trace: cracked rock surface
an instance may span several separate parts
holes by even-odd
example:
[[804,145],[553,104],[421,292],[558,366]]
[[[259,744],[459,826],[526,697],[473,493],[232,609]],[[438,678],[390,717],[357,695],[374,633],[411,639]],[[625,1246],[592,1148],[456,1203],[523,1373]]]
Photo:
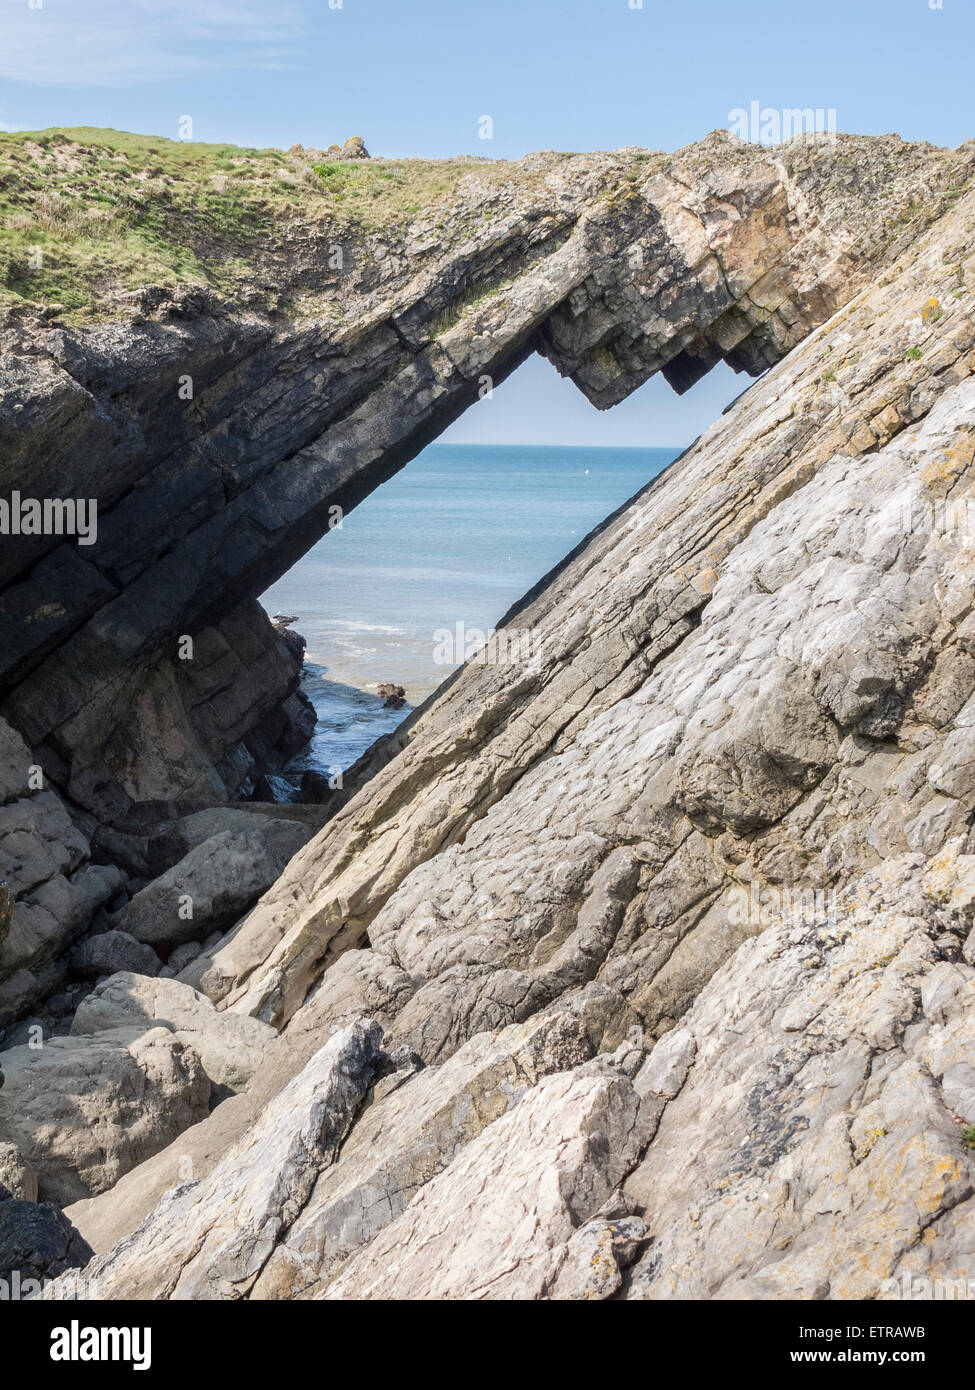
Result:
[[[758,248],[782,236],[773,285],[790,291],[737,339],[771,368],[688,452],[577,549],[508,619],[536,636],[529,659],[473,662],[358,765],[334,811],[247,916],[185,966],[176,982],[205,1035],[214,1014],[270,1029],[245,1086],[103,1192],[73,1203],[67,1214],[98,1254],[84,1273],[104,1297],[249,1298],[884,1298],[900,1276],[975,1278],[973,986],[975,979],[975,194],[962,186],[910,236],[880,229],[871,266],[829,255],[838,243],[804,223],[825,170],[768,168],[748,154],[748,204],[731,173],[689,161],[688,177],[653,194],[661,225],[682,227],[695,289],[723,303],[706,336],[669,359],[675,378],[707,358],[732,322],[702,224],[740,238],[737,264],[764,279]],[[619,283],[591,265],[554,310],[546,260],[519,282],[541,296],[525,320],[600,402],[626,390],[663,349],[645,298],[638,332]],[[496,346],[491,305],[442,334],[437,349],[481,369]],[[854,184],[820,211],[848,249],[869,231]],[[157,979],[136,985],[148,1027],[164,1010]],[[725,211],[714,225],[694,201],[705,184]],[[670,275],[658,291],[679,297],[687,280]],[[770,222],[749,224],[749,207],[765,207]]]

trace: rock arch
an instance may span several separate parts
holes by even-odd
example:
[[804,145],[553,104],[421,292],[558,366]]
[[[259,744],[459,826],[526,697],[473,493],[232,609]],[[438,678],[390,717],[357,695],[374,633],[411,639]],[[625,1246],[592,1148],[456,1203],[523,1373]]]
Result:
[[[331,508],[349,509],[416,454],[475,400],[486,378],[498,384],[533,351],[541,352],[601,410],[622,399],[659,370],[681,392],[722,358],[737,369],[759,374],[834,312],[937,210],[937,194],[958,177],[957,158],[892,138],[801,139],[770,151],[717,133],[672,157],[633,150],[588,157],[533,156],[515,166],[503,196],[472,186],[437,242],[402,248],[371,235],[349,249],[350,274],[308,271],[319,288],[331,286],[346,319],[280,322],[197,288],[145,290],[129,320],[76,331],[10,315],[3,334],[2,473],[6,490],[96,498],[99,510],[98,543],[84,549],[60,537],[8,537],[0,554],[0,708],[62,791],[97,818],[123,814],[132,800],[237,794],[274,740],[287,741],[301,719],[295,666],[254,600],[326,531]],[[194,637],[196,661],[178,660],[178,642]]]

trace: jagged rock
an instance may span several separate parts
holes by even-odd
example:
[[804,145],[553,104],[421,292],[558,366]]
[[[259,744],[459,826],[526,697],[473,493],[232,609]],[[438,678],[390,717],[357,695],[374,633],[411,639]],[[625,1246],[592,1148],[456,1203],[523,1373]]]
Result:
[[67,969],[63,952],[87,928],[98,909],[113,897],[125,878],[117,866],[89,864],[90,842],[74,822],[59,794],[35,779],[44,769],[18,733],[0,718],[0,979],[0,1029],[8,1027],[64,981]]
[[973,927],[966,940],[963,949],[964,960],[971,966],[975,966],[975,927]]
[[346,140],[341,147],[341,157],[344,159],[368,159],[370,156],[361,137],[355,136]]
[[37,889],[52,879],[77,868],[86,855],[87,843],[73,825],[59,797],[51,791],[42,791],[31,797],[21,797],[0,808],[0,865],[10,891],[18,897]]
[[79,1005],[72,1022],[71,1035],[76,1037],[144,1026],[147,1030],[162,1026],[170,1030],[197,1055],[212,1082],[238,1089],[244,1086],[264,1059],[277,1034],[267,1024],[238,1014],[217,1012],[209,999],[176,980],[147,978],[137,973],[119,973],[104,981]]
[[0,1201],[0,1277],[8,1281],[17,1280],[15,1297],[40,1293],[40,1281],[50,1280],[70,1269],[83,1268],[91,1257],[92,1251],[60,1210],[51,1203],[38,1204],[23,1200]]
[[233,925],[267,886],[276,880],[289,860],[310,839],[311,829],[298,821],[266,821],[244,830],[218,832],[193,848],[182,860],[135,895],[117,917],[118,928],[143,943],[160,946],[173,946]]
[[404,687],[388,682],[382,682],[377,687],[377,695],[384,700],[385,708],[398,709],[403,708],[406,704]]
[[[4,715],[31,745],[58,748],[58,785],[92,813],[124,817],[130,800],[248,794],[256,769],[301,733],[299,669],[254,598],[327,531],[335,506],[347,508],[386,478],[476,399],[485,376],[498,384],[537,347],[601,409],[623,399],[658,370],[682,391],[722,357],[737,369],[760,373],[844,305],[938,220],[970,174],[975,156],[885,137],[792,142],[773,151],[717,133],[673,155],[631,150],[592,155],[535,155],[490,169],[459,164],[449,202],[348,235],[347,269],[338,275],[328,264],[337,226],[321,219],[320,195],[289,222],[286,254],[272,255],[265,275],[292,309],[275,317],[249,306],[247,285],[228,303],[203,286],[145,287],[132,323],[4,329],[4,474],[99,495],[98,542],[82,549],[65,537],[10,537],[0,564]],[[340,312],[309,316],[309,291]],[[176,634],[193,638],[193,658],[181,660]],[[188,374],[195,385],[190,407],[178,387]],[[836,425],[849,414],[834,394]]]
[[695,1038],[697,1053],[685,1083],[667,1107],[646,1157],[625,1183],[626,1200],[645,1222],[653,1243],[633,1271],[627,1296],[649,1298],[877,1298],[906,1270],[945,1278],[972,1277],[970,1226],[975,1215],[975,1155],[963,1141],[960,1118],[971,1124],[975,1109],[956,1117],[956,1105],[975,1106],[968,1061],[975,1036],[975,970],[940,959],[952,940],[953,915],[943,905],[955,877],[951,857],[927,861],[905,856],[889,860],[849,887],[830,912],[803,911],[777,922],[718,971],[684,1019],[681,1031]]
[[595,1214],[633,1164],[640,1150],[639,1100],[627,1078],[583,1069],[544,1078],[517,1106],[470,1142],[444,1171],[422,1187],[406,1210],[314,1297],[381,1300],[409,1287],[413,1299],[539,1298],[547,1294],[565,1262],[575,1230]]
[[635,1089],[642,1096],[654,1094],[670,1099],[679,1092],[685,1081],[696,1052],[696,1043],[693,1035],[684,1027],[667,1034],[656,1046],[634,1080]]
[[25,1161],[15,1145],[5,1142],[0,1142],[0,1201],[13,1198],[32,1203],[37,1201],[38,1191],[37,1176]]
[[[739,905],[755,888],[823,890],[908,847],[931,855],[970,825],[968,801],[937,790],[930,770],[966,766],[967,752],[950,741],[966,700],[961,663],[945,660],[969,611],[973,556],[962,529],[934,524],[940,488],[930,461],[941,457],[956,489],[971,475],[975,326],[946,255],[975,270],[970,194],[920,247],[908,249],[884,279],[772,369],[661,478],[602,529],[511,622],[511,630],[531,632],[538,655],[532,661],[470,665],[345,779],[362,788],[299,855],[233,935],[193,967],[199,987],[226,1006],[282,1025],[339,950],[365,942],[407,971],[416,985],[398,1034],[430,1062],[477,1030],[523,1018],[571,985],[593,975],[622,992],[650,1035],[658,1036],[680,1017],[719,963],[762,924]],[[933,289],[947,307],[937,323],[924,326],[918,313]],[[926,333],[924,357],[905,363],[905,344]],[[860,420],[875,422],[868,441],[851,442]],[[842,391],[822,382],[826,364],[833,364]]]
[[[381,1028],[360,1019],[333,1037],[276,1099],[245,1138],[225,1156],[206,1179],[186,1182],[170,1190],[140,1229],[138,1238],[98,1257],[84,1271],[88,1296],[100,1298],[124,1297],[193,1299],[246,1297],[280,1235],[299,1217],[321,1173],[335,1161],[341,1144],[376,1073],[380,1057]],[[51,1292],[54,1297],[71,1296],[70,1276]]]
[[622,1284],[624,1270],[633,1264],[648,1238],[644,1222],[636,1216],[617,1220],[597,1220],[588,1222],[572,1235],[566,1245],[565,1258],[550,1293],[553,1299],[575,1301],[604,1300],[613,1296]]
[[23,795],[28,788],[30,767],[34,764],[34,760],[26,744],[19,734],[4,720],[0,718],[0,803],[6,804]]
[[[112,899],[125,879],[124,872],[112,865],[88,863],[89,842],[76,827],[59,796],[49,789],[15,797],[0,808],[0,874],[6,879],[2,918],[0,922],[0,1027],[8,1026],[61,984],[68,972],[64,952],[87,927],[101,906]],[[24,786],[29,765],[34,765],[26,746],[0,720],[0,744],[10,761],[4,764],[0,752],[0,778],[5,767],[7,787],[19,779]]]
[[137,941],[124,931],[111,930],[89,938],[74,949],[69,959],[70,970],[75,974],[87,978],[97,978],[125,971],[143,975],[157,975],[163,964],[152,948]]
[[[140,827],[125,798],[245,785],[257,764],[246,742],[275,674],[258,699],[214,637],[194,674],[181,671],[162,634],[205,632],[229,608],[238,645],[255,664],[271,642],[249,600],[325,531],[328,507],[361,497],[535,346],[603,407],[660,370],[682,390],[719,358],[764,375],[678,462],[592,535],[507,618],[506,634],[529,636],[528,655],[471,663],[348,774],[326,822],[249,914],[181,972],[228,1016],[279,1028],[248,1084],[106,1192],[71,1208],[92,1246],[103,1297],[879,1297],[902,1272],[971,1278],[975,1069],[972,1065],[975,560],[970,525],[944,524],[938,510],[967,500],[975,476],[974,145],[952,154],[889,139],[756,150],[716,137],[674,157],[536,158],[460,189],[448,226],[412,231],[403,253],[377,233],[367,258],[334,293],[355,327],[266,322],[198,292],[143,295],[146,323],[13,341],[7,400],[28,407],[8,459],[41,457],[70,477],[83,440],[106,480],[104,540],[92,556],[9,552],[9,612],[77,586],[73,617],[10,625],[8,717],[32,744],[58,748],[60,784],[93,815]],[[189,363],[199,375],[193,412],[177,412],[164,394]],[[566,1028],[550,1061],[527,1053],[548,1028]]]
[[404,1211],[414,1193],[449,1164],[452,1156],[508,1110],[546,1074],[566,1070],[592,1057],[602,1031],[600,1013],[608,1008],[603,992],[597,991],[572,1006],[493,1034],[478,1034],[441,1067],[425,1069],[403,1083],[402,1074],[396,1076],[394,1092],[383,1092],[383,1081],[376,1086],[370,1108],[357,1123],[343,1148],[342,1161],[320,1178],[312,1198],[272,1254],[250,1294],[256,1298],[293,1297],[318,1284]]
[[[352,1156],[347,1181],[324,1191],[339,1142],[376,1071],[377,1028],[358,1023],[336,1035],[281,1094],[263,1121],[201,1181],[170,1190],[132,1239],[97,1257],[84,1273],[93,1297],[117,1297],[123,1288],[145,1297],[265,1297],[280,1294],[287,1269],[302,1287],[373,1235],[363,1254],[347,1260],[335,1282],[306,1290],[306,1296],[360,1296],[356,1283],[366,1281],[369,1297],[381,1297],[383,1276],[408,1280],[414,1297],[461,1296],[498,1282],[498,1296],[542,1289],[565,1260],[562,1242],[612,1193],[640,1150],[639,1101],[628,1080],[610,1067],[590,1064],[538,1081],[537,1065],[577,1055],[582,1036],[563,1018],[559,1024],[509,1031],[507,1036],[474,1040],[467,1060],[459,1055],[443,1069],[444,1094],[422,1073],[385,1098],[381,1108],[403,1147],[384,1156],[374,1146],[382,1122],[367,1126]],[[323,1093],[312,1134],[326,1119],[330,1141],[322,1155],[320,1140],[309,1137],[305,1095],[316,1077]],[[334,1120],[333,1080],[350,1045],[355,1044],[355,1063],[344,1062],[346,1093]],[[441,1143],[453,1129],[455,1142],[470,1140],[455,1160]],[[415,1252],[407,1270],[389,1252],[406,1246]],[[287,1221],[278,1216],[286,1193],[291,1197]],[[255,1212],[262,1212],[261,1239],[255,1242]],[[446,1249],[463,1252],[458,1262],[443,1260]],[[406,1205],[413,1182],[424,1183],[415,1199]],[[56,1296],[70,1295],[71,1281],[64,1281]]]
[[[350,951],[338,959],[318,990],[274,1044],[245,1091],[222,1102],[207,1119],[182,1134],[176,1142],[121,1179],[110,1193],[73,1204],[67,1213],[96,1251],[105,1252],[138,1226],[168,1188],[185,1181],[187,1169],[202,1180],[234,1145],[241,1143],[282,1090],[321,1049],[324,1043],[359,1017],[372,1017],[385,1026],[411,994],[410,982],[403,972],[367,951]],[[390,1052],[397,1055],[399,1048],[394,1044]],[[384,1067],[380,1085],[387,1079]]]
[[0,1093],[0,1140],[15,1144],[36,1174],[41,1198],[64,1204],[108,1189],[123,1175],[209,1113],[210,1081],[193,1049],[163,1028],[130,1028],[84,1037],[55,1037],[34,1048],[24,1045],[4,1052],[5,1085]]

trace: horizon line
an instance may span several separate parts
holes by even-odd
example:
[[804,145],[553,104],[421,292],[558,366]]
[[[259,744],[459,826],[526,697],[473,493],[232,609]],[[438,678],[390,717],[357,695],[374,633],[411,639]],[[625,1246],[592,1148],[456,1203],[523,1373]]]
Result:
[[650,445],[634,444],[629,445],[615,444],[564,444],[557,441],[548,443],[473,441],[452,441],[434,440],[424,448],[443,447],[457,448],[462,447],[522,448],[552,448],[581,450],[604,449],[620,450],[624,449],[643,450],[647,449],[682,450],[688,448],[689,444]]

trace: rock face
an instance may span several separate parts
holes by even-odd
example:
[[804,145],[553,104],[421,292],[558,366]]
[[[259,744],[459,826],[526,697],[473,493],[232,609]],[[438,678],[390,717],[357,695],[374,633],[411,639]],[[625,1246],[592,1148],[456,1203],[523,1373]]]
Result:
[[975,1115],[975,971],[959,959],[959,931],[967,934],[975,860],[953,848],[930,860],[915,854],[889,860],[853,884],[826,913],[802,909],[745,945],[703,991],[680,1030],[697,1044],[694,1064],[664,1112],[654,1143],[626,1183],[626,1205],[641,1213],[654,1241],[629,1278],[628,1298],[867,1299],[901,1285],[904,1274],[966,1281],[974,1275],[975,1152],[962,1133]]
[[[598,404],[610,404],[659,367],[680,387],[718,356],[767,373],[675,465],[593,534],[508,617],[507,632],[532,636],[471,663],[354,770],[330,817],[245,918],[170,981],[119,979],[96,988],[78,1027],[111,1027],[116,1010],[201,1055],[217,1018],[264,1029],[243,1090],[66,1214],[98,1254],[83,1272],[98,1296],[113,1298],[887,1298],[907,1279],[975,1280],[975,756],[975,210],[970,145],[953,154],[883,140],[762,152],[715,142],[646,168],[607,205],[572,199],[564,167],[537,162],[558,233],[519,207],[519,230],[494,227],[462,253],[467,272],[488,241],[516,278],[431,338],[428,312],[456,302],[457,274],[442,254],[423,298],[384,307],[389,358],[378,390],[367,325],[342,359],[346,387],[361,368],[360,393],[322,435],[334,375],[288,399],[307,439],[291,460],[291,525],[264,529],[248,560],[187,573],[184,616],[273,568],[321,527],[320,500],[370,486],[464,405],[478,371],[504,372],[531,345],[549,353]],[[101,609],[22,678],[37,691],[106,618]],[[202,525],[219,535],[255,498],[244,486]],[[192,855],[217,831],[206,821],[175,834],[169,851]],[[35,1136],[0,1129],[45,1183]],[[895,219],[922,181],[929,191],[909,235]],[[259,479],[268,506],[285,474],[270,463]],[[643,280],[623,268],[630,245],[644,248]],[[69,1296],[81,1277],[67,1272],[46,1296]],[[311,367],[293,342],[293,387]],[[130,672],[146,653],[134,638]]]
[[91,840],[78,827],[62,797],[44,783],[42,772],[20,735],[0,719],[0,878],[4,879],[0,907],[0,1028],[4,1028],[63,983],[67,974],[63,954],[88,925],[95,911],[111,899],[124,881],[125,875],[116,866],[91,864]]
[[[743,890],[824,889],[895,853],[936,851],[969,826],[967,730],[975,671],[968,632],[972,555],[963,519],[973,454],[975,326],[965,279],[972,266],[970,195],[924,241],[761,381],[670,470],[593,537],[539,594],[511,618],[512,630],[533,635],[531,659],[474,663],[367,760],[373,779],[340,811],[197,975],[201,988],[217,1000],[280,1025],[293,1015],[330,957],[350,945],[368,944],[408,974],[416,994],[398,1018],[403,1038],[429,1059],[449,1052],[466,1033],[515,1021],[593,975],[619,991],[644,1028],[657,1036],[681,1016],[714,968],[755,930],[754,915],[737,909]],[[936,320],[923,318],[929,299],[940,305]]]
[[[542,352],[600,408],[619,401],[657,370],[683,390],[722,357],[737,368],[758,373],[798,343],[930,223],[970,172],[972,156],[884,139],[796,142],[771,152],[718,134],[671,157],[633,150],[602,156],[531,156],[492,176],[472,169],[451,206],[410,225],[358,235],[343,225],[317,230],[318,272],[307,272],[294,228],[287,274],[306,276],[308,290],[326,292],[339,317],[278,323],[194,289],[146,291],[135,322],[82,329],[44,326],[14,315],[0,339],[4,386],[0,427],[1,485],[8,490],[29,476],[37,495],[94,495],[99,507],[97,541],[83,548],[64,536],[9,537],[0,564],[0,708],[62,789],[94,814],[124,813],[126,801],[206,795],[245,787],[254,761],[249,740],[288,740],[280,725],[301,714],[280,704],[298,682],[292,658],[253,601],[348,509],[403,464],[477,398],[486,377],[497,384],[533,350]],[[342,237],[342,272],[328,248]]]

